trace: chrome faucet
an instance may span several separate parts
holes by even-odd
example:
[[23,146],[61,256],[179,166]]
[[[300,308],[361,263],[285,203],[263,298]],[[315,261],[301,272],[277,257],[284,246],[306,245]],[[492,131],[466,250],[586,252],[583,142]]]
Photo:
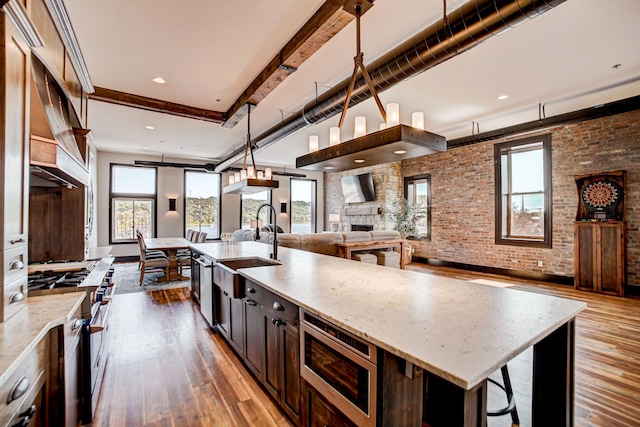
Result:
[[256,215],[256,230],[255,239],[256,241],[260,239],[259,220],[259,214],[262,208],[266,206],[272,210],[274,219],[272,224],[274,236],[273,234],[273,251],[270,258],[277,261],[277,250],[278,246],[277,235],[277,229],[276,220],[277,214],[275,209],[272,205],[268,203],[263,203],[258,209]]

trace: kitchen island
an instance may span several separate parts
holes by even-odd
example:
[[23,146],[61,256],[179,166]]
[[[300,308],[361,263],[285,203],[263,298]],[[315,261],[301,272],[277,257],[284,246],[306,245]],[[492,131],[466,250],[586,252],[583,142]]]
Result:
[[[309,312],[424,370],[427,378],[426,417],[433,425],[485,425],[487,377],[530,346],[534,346],[533,395],[533,425],[573,425],[574,373],[574,318],[586,305],[580,302],[510,289],[490,287],[447,278],[359,263],[354,261],[286,248],[279,248],[279,265],[256,267],[237,270],[241,275]],[[191,248],[217,261],[228,260],[255,256],[268,259],[272,246],[253,242],[240,242],[230,246],[219,244],[193,244]]]

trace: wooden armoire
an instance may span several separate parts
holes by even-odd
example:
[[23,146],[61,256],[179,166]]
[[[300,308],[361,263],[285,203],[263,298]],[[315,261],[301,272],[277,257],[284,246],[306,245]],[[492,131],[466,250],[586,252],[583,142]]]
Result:
[[592,175],[576,176],[575,178],[578,189],[580,201],[574,229],[575,233],[575,269],[574,284],[577,289],[613,295],[624,296],[624,288],[626,281],[626,225],[624,219],[624,198],[626,171],[617,171]]

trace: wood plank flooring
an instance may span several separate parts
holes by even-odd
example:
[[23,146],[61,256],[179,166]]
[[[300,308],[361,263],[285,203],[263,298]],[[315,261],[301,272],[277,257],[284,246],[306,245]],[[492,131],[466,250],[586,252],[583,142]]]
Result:
[[115,295],[111,312],[110,333],[110,352],[104,381],[94,422],[94,426],[273,426],[293,426],[276,405],[246,370],[236,356],[221,338],[212,332],[191,300],[187,288],[160,291]]
[[[114,296],[110,329],[110,354],[94,425],[99,426],[293,426],[245,368],[223,339],[212,333],[188,295],[188,289],[165,290]],[[640,300],[605,296],[576,291],[572,288],[447,268],[411,264],[408,269],[471,281],[479,281],[478,286],[495,285],[510,285],[516,289],[587,301],[588,308],[578,316],[576,323],[576,426],[640,426]],[[530,426],[531,362],[532,352],[530,348],[508,364],[522,426]],[[491,408],[502,406],[503,393],[491,385],[489,399]],[[488,419],[490,427],[511,426],[509,416]],[[499,372],[493,377],[500,379]]]

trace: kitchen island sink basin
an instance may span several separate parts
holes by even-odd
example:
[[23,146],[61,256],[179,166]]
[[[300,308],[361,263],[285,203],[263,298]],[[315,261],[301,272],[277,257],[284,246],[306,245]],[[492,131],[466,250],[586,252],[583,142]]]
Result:
[[214,283],[219,286],[221,290],[225,291],[230,294],[234,298],[243,298],[245,295],[244,283],[245,281],[244,277],[239,274],[236,270],[247,268],[282,265],[279,262],[257,257],[246,257],[237,259],[217,261],[214,271]]

